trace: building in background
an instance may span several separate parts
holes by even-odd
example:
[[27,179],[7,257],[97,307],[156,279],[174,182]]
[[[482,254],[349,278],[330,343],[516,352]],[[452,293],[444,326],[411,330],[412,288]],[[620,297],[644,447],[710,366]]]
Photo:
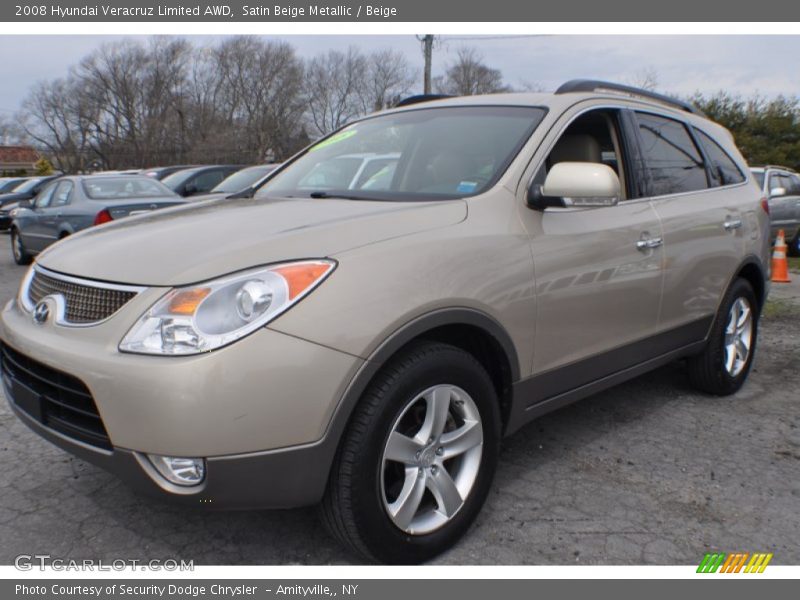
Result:
[[29,146],[19,145],[0,145],[0,176],[12,176],[33,175],[36,171],[36,163],[41,158],[38,152],[33,148]]

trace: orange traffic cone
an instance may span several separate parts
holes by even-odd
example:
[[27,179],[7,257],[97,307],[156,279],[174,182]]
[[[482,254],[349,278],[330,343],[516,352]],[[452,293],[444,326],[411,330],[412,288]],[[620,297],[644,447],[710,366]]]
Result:
[[771,281],[778,283],[787,283],[791,282],[788,271],[787,252],[787,248],[785,240],[785,235],[783,230],[779,230],[775,243],[771,264],[771,270],[772,272]]

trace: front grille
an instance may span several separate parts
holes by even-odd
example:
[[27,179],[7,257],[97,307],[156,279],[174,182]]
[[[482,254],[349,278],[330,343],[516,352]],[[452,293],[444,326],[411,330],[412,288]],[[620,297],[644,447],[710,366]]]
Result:
[[65,311],[64,318],[68,323],[83,324],[101,321],[109,317],[136,295],[135,291],[98,287],[62,280],[35,270],[29,286],[27,294],[32,305],[36,304],[43,298],[52,294],[61,294],[65,302]]
[[0,371],[10,393],[12,401],[17,408],[43,425],[66,436],[100,448],[111,449],[111,443],[90,391],[79,379],[44,365],[2,344],[0,348]]

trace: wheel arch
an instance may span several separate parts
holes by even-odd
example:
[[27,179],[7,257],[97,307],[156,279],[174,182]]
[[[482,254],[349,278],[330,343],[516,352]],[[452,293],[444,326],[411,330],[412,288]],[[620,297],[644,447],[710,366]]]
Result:
[[512,394],[512,383],[520,379],[520,367],[517,352],[510,335],[498,321],[485,313],[471,308],[454,308],[437,310],[415,318],[396,330],[374,350],[351,380],[337,406],[325,434],[319,444],[326,449],[318,456],[324,459],[324,464],[318,464],[317,468],[324,470],[327,478],[340,443],[358,402],[379,371],[395,356],[409,345],[421,340],[437,341],[452,344],[472,354],[487,370],[497,390],[504,429],[510,413]]
[[378,371],[407,346],[421,340],[436,341],[451,344],[472,354],[486,369],[495,385],[501,405],[501,412],[505,423],[511,399],[511,384],[520,379],[520,364],[515,346],[509,334],[498,321],[486,313],[470,308],[449,308],[436,310],[413,319],[396,330],[373,351],[351,382],[336,410],[327,434],[333,433],[337,438],[344,429],[357,402]]
[[759,309],[762,309],[765,303],[768,289],[767,284],[767,276],[761,262],[754,256],[748,256],[737,269],[736,273],[729,284],[739,278],[746,280],[752,286],[759,304]]

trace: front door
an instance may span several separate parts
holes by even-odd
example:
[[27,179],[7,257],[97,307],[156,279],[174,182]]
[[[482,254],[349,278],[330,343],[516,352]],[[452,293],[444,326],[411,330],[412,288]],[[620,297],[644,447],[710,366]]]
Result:
[[618,371],[636,362],[640,355],[636,345],[655,333],[662,289],[662,234],[659,220],[650,202],[639,198],[628,155],[634,149],[626,137],[622,112],[615,110],[599,109],[580,114],[559,134],[534,179],[543,181],[547,170],[558,161],[602,162],[616,171],[621,183],[621,199],[616,206],[596,208],[559,208],[542,211],[525,210],[523,217],[530,234],[534,264],[537,305],[533,374],[538,380],[534,403]]

